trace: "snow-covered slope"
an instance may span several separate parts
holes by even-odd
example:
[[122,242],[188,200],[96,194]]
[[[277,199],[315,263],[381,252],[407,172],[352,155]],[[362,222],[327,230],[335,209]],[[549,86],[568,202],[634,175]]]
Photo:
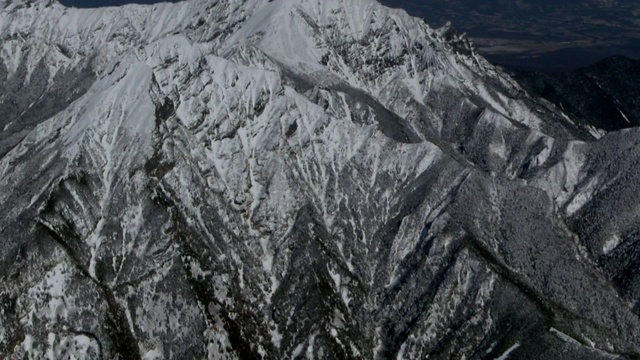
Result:
[[[520,358],[603,358],[640,355],[637,276],[600,259],[635,244],[628,234],[634,230],[632,203],[617,204],[607,192],[632,186],[635,177],[624,168],[638,156],[606,164],[640,136],[634,129],[598,140],[543,101],[529,97],[511,78],[479,57],[471,44],[450,29],[431,29],[424,22],[370,0],[191,0],[179,3],[84,10],[66,8],[53,1],[2,0],[0,8],[0,184],[0,357],[17,358],[250,359],[255,358],[497,358],[507,353]],[[616,233],[617,223],[594,211],[625,208],[626,233]],[[597,232],[585,232],[581,220],[598,225]],[[627,265],[639,260],[627,251]]]

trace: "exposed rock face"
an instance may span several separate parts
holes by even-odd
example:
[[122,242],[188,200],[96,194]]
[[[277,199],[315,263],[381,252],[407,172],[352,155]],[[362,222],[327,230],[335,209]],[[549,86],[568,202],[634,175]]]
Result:
[[640,352],[640,292],[636,172],[640,133],[634,129],[608,135],[599,140],[545,103],[527,95],[510,77],[489,64],[450,29],[432,30],[423,22],[369,0],[188,1],[183,3],[87,10],[67,9],[51,1],[2,1],[0,15],[0,97],[0,204],[0,358],[244,359],[502,358],[547,359],[636,358]]

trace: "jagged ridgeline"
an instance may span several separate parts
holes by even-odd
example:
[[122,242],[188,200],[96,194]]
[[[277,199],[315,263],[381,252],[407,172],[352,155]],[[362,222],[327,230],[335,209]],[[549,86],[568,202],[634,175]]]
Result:
[[48,0],[0,0],[0,359],[110,359],[492,359],[634,359],[640,354],[640,225],[638,174],[640,132],[635,129],[609,133],[563,113],[546,101],[528,95],[513,79],[478,55],[473,45],[449,28],[434,30],[422,21],[369,0],[190,0],[179,3],[76,10]]

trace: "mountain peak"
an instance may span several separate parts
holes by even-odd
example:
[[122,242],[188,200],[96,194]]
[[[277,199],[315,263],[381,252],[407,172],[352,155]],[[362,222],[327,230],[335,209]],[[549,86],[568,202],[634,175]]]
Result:
[[[627,269],[614,266],[616,256],[626,257],[619,264],[636,264],[631,250],[637,222],[635,180],[627,171],[636,162],[632,144],[615,133],[596,141],[597,129],[579,125],[555,107],[524,92],[508,74],[486,62],[460,34],[433,30],[424,22],[370,0],[290,1],[193,0],[180,3],[93,9],[25,6],[0,11],[0,79],[0,200],[6,211],[0,214],[0,284],[0,357],[169,359],[173,357],[229,359],[338,358],[455,358],[544,357],[606,358],[614,354],[640,354],[640,321],[629,304],[637,298],[633,285],[622,296],[613,284]],[[627,212],[617,221],[593,209],[593,201]],[[611,194],[609,189],[626,190],[624,200]]]

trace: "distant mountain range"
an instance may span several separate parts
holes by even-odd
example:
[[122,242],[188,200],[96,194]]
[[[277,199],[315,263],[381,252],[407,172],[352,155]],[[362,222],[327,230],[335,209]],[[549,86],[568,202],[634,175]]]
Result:
[[532,0],[497,0],[481,1],[459,0],[432,0],[428,1],[406,0],[383,0],[384,4],[405,9],[412,15],[423,17],[430,23],[436,25],[451,21],[458,30],[467,32],[477,45],[482,53],[492,62],[521,69],[548,71],[568,70],[591,64],[613,55],[619,54],[634,58],[640,58],[640,2],[628,0],[611,1],[607,0],[572,0],[568,1]]

